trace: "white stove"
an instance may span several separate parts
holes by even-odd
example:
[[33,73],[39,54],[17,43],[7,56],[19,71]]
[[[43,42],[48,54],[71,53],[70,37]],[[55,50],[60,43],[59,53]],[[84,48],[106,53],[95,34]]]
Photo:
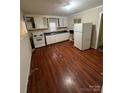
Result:
[[31,33],[33,34],[33,40],[35,48],[37,48],[45,46],[45,42],[44,33],[41,31],[37,32],[35,32]]

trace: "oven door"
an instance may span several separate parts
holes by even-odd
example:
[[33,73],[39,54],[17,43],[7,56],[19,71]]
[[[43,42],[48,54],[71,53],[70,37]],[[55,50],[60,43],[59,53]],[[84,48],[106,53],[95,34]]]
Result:
[[35,44],[39,44],[43,43],[43,38],[41,37],[37,38],[35,38],[33,39],[34,43]]

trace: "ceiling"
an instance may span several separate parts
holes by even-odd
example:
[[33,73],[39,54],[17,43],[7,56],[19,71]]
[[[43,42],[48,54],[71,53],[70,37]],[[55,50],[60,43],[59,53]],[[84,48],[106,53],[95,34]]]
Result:
[[66,16],[68,16],[81,11],[91,8],[102,5],[103,4],[103,0],[21,0],[21,9],[22,9],[24,13],[33,14],[51,15]]

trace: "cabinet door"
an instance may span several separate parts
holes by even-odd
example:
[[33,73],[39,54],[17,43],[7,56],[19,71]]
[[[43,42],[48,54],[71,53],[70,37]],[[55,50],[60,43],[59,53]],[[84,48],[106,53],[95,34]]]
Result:
[[55,36],[55,40],[56,42],[60,42],[63,41],[62,38],[61,34],[56,34]]
[[46,36],[46,41],[48,45],[51,44],[55,43],[55,39],[53,35],[49,35],[51,36]]
[[59,18],[59,21],[60,27],[64,27],[64,18]]
[[26,22],[26,26],[28,30],[32,29],[32,23],[30,22]]
[[68,27],[68,21],[66,17],[64,19],[64,27]]
[[38,16],[34,17],[34,19],[35,25],[37,29],[42,28],[44,28],[43,21],[42,17]]
[[60,33],[62,34],[57,34],[56,37],[56,42],[59,42],[64,41],[69,39],[69,33]]
[[46,41],[48,45],[52,43],[52,37],[50,36],[46,36]]
[[46,35],[46,40],[48,45],[51,44],[59,42],[64,41],[69,39],[69,33],[60,33],[62,34],[58,34],[47,36]]
[[82,42],[83,44],[82,40],[83,34],[78,32],[74,32],[74,46],[80,49],[81,51],[82,49]]
[[43,17],[43,24],[44,28],[48,28],[47,18],[45,17]]
[[60,27],[67,27],[68,26],[68,22],[67,17],[63,17],[59,18],[59,21]]

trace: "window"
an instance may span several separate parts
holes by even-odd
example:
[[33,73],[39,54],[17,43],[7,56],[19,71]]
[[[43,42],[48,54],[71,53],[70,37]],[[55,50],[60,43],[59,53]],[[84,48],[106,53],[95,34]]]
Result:
[[55,22],[51,22],[50,21],[49,26],[50,31],[56,31],[56,23]]
[[56,31],[58,26],[58,19],[56,18],[49,18],[49,30],[52,31]]

